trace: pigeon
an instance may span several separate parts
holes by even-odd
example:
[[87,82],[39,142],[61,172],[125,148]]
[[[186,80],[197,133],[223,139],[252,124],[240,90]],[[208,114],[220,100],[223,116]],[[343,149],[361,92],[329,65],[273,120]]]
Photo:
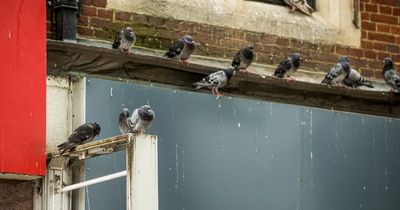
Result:
[[340,85],[342,84],[338,82],[340,82],[348,75],[350,71],[350,67],[349,60],[348,56],[341,56],[338,63],[333,67],[331,69],[326,75],[322,82],[321,83],[329,85],[336,84]]
[[394,92],[400,92],[400,78],[399,74],[395,71],[394,67],[395,67],[391,58],[386,57],[384,60],[383,77],[386,83],[391,87],[391,91]]
[[122,52],[129,53],[131,52],[131,47],[133,47],[136,41],[136,36],[134,32],[132,27],[127,27],[116,33],[116,36],[112,46],[115,49],[120,49]]
[[249,67],[253,60],[254,56],[253,50],[253,46],[248,46],[250,47],[247,47],[238,51],[234,57],[234,58],[231,65],[236,69],[234,70],[240,70],[238,71],[243,72],[250,73],[247,71],[247,67]]
[[67,151],[69,151],[73,149],[78,145],[91,141],[95,138],[95,136],[99,135],[101,129],[99,125],[95,122],[96,123],[87,123],[82,125],[75,129],[73,133],[71,134],[66,142],[57,146],[58,148],[59,153],[62,154]]
[[220,93],[219,93],[218,89],[227,85],[232,76],[235,75],[236,71],[234,67],[229,67],[229,68],[217,71],[217,72],[212,73],[198,82],[193,83],[194,86],[196,86],[196,89],[201,89],[199,88],[206,87],[212,89],[212,91],[213,95],[222,96],[224,95]]
[[122,134],[131,133],[143,133],[150,127],[152,122],[155,117],[155,113],[154,112],[149,105],[143,105],[133,111],[132,116],[130,116],[130,111],[126,108],[123,109],[119,116],[119,129]]
[[360,86],[365,86],[370,88],[374,88],[374,85],[373,87],[372,82],[363,77],[357,70],[351,68],[349,74],[344,78],[343,83],[345,85],[349,87],[356,88]]
[[178,40],[178,42],[171,45],[167,51],[164,56],[165,56],[172,59],[177,59],[179,60],[181,64],[189,64],[188,60],[195,49],[196,44],[192,37],[188,35],[185,36]]
[[287,79],[292,80],[294,79],[290,76],[296,72],[300,65],[300,61],[302,60],[301,55],[298,53],[294,53],[290,55],[287,58],[280,62],[280,63],[277,68],[276,67],[274,74],[272,75],[279,78],[283,78]]
[[284,0],[284,1],[287,5],[291,7],[291,8],[290,12],[294,12],[297,8],[299,10],[305,14],[311,16],[311,13],[315,11],[314,10],[310,5],[309,6],[306,0]]

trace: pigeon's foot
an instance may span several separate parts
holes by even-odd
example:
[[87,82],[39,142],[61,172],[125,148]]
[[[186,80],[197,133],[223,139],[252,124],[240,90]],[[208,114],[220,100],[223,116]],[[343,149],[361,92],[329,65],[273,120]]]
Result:
[[292,82],[296,81],[293,77],[287,76],[284,78],[286,82]]
[[189,63],[190,63],[188,59],[184,60],[179,60],[179,62],[180,64],[189,65]]
[[130,54],[130,50],[129,49],[125,49],[121,48],[120,51],[125,54],[128,55]]
[[212,93],[213,95],[217,95],[216,91],[215,93],[215,88],[212,88]]
[[339,82],[335,84],[337,85],[335,86],[342,88],[347,88],[345,89],[349,88],[349,87],[340,82]]
[[251,74],[250,73],[247,69],[240,69],[239,72],[247,74]]
[[221,97],[225,94],[223,94],[218,91],[218,88],[215,88],[215,92],[217,96],[217,100],[220,96]]

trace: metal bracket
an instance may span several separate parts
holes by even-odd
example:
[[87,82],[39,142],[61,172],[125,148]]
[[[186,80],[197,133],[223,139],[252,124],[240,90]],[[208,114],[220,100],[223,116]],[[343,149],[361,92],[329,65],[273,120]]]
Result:
[[[41,195],[44,205],[36,205],[36,209],[49,210],[70,210],[74,204],[71,202],[72,198],[71,191],[125,176],[127,180],[127,210],[158,210],[158,186],[157,137],[150,135],[141,135],[127,134],[87,143],[76,147],[75,150],[61,154],[57,151],[46,155],[52,161],[49,161],[48,172],[45,178],[45,192]],[[112,174],[81,182],[72,184],[72,176],[71,161],[78,161],[101,155],[123,150],[124,148],[127,153],[126,166],[126,170]]]

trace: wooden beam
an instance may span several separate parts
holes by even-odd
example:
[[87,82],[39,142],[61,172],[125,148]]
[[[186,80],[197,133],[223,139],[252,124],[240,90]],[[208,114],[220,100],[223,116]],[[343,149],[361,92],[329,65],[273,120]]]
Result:
[[[50,159],[59,157],[63,156],[64,157],[77,157],[81,154],[98,148],[112,148],[113,152],[125,149],[125,146],[128,141],[129,137],[129,135],[134,135],[132,134],[122,134],[124,135],[120,135],[111,137],[104,139],[93,141],[80,145],[77,146],[74,150],[68,151],[62,154],[61,154],[57,151],[52,152],[48,154],[47,153],[47,158]],[[95,156],[96,155],[92,155],[91,157]]]
[[[163,58],[161,53],[142,53],[139,49],[134,49],[134,53],[127,55],[108,47],[108,43],[101,45],[79,44],[47,40],[47,68],[48,74],[61,75],[67,75],[71,72],[80,72],[86,74],[101,75],[116,78],[146,81],[175,86],[195,91],[191,84],[199,80],[206,75],[229,65],[229,61],[223,61],[216,59],[212,61],[203,58],[204,62],[194,62],[187,66],[178,64],[175,60]],[[367,90],[363,89],[352,89],[335,87],[319,84],[321,73],[308,73],[310,78],[315,78],[311,82],[301,81],[289,82],[269,76],[253,74],[248,75],[242,74],[235,75],[228,86],[222,92],[237,96],[277,102],[344,111],[383,116],[400,117],[399,97],[388,93],[382,84],[377,84],[383,88]],[[266,72],[273,72],[273,66],[265,66]]]

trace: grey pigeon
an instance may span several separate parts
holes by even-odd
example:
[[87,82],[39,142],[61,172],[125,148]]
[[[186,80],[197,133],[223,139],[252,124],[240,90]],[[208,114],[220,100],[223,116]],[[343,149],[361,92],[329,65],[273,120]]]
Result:
[[73,149],[78,145],[91,141],[95,138],[95,136],[99,135],[101,130],[100,126],[95,122],[96,123],[87,123],[82,125],[75,129],[73,133],[71,134],[66,142],[57,146],[58,148],[59,153],[62,154],[67,151],[69,151]]
[[321,83],[330,85],[335,84],[336,84],[340,85],[343,79],[348,75],[350,71],[350,67],[349,60],[348,56],[341,56],[338,63],[333,67],[331,69],[326,75],[322,82]]
[[131,49],[134,45],[136,41],[136,36],[134,32],[132,27],[127,27],[123,29],[122,30],[121,32],[117,32],[115,39],[112,45],[113,48],[115,49],[119,49],[123,52],[130,53],[131,51]]
[[254,56],[253,50],[253,46],[248,46],[250,47],[247,47],[238,51],[234,57],[234,58],[231,65],[237,70],[241,71],[239,72],[244,72],[249,73],[247,70],[247,69],[251,64],[253,60]]
[[290,12],[294,12],[297,8],[299,10],[305,14],[311,16],[311,13],[315,11],[314,10],[310,5],[309,6],[306,0],[284,0],[284,1],[287,5],[291,7],[291,8]]
[[218,89],[227,85],[232,76],[234,75],[236,71],[234,67],[229,67],[229,68],[217,71],[217,72],[212,73],[198,82],[192,84],[195,86],[197,86],[196,89],[200,89],[200,88],[204,87],[208,88],[213,90],[212,91],[213,95],[222,96],[224,95],[220,93],[219,93]]
[[395,92],[395,90],[398,92],[400,92],[400,77],[398,73],[396,72],[394,68],[395,66],[392,61],[391,58],[386,57],[384,60],[383,77],[386,83],[391,87],[391,91]]
[[370,88],[374,88],[374,85],[373,87],[372,82],[363,77],[357,70],[351,68],[349,73],[343,80],[343,84],[349,87],[356,88],[360,86],[365,86]]
[[149,105],[144,105],[134,110],[131,116],[128,109],[124,108],[120,114],[119,119],[119,128],[120,132],[124,134],[129,133],[143,133],[150,127],[152,122],[155,117],[155,113],[154,112]]
[[188,64],[188,60],[195,49],[196,44],[192,37],[188,35],[187,35],[177,41],[179,42],[177,42],[170,46],[164,56],[165,56],[172,59],[178,59],[183,65],[183,63]]
[[301,59],[301,55],[298,53],[294,53],[290,55],[282,61],[280,63],[277,68],[276,67],[274,74],[272,75],[279,78],[283,78],[293,80],[291,77],[297,70],[299,68]]

